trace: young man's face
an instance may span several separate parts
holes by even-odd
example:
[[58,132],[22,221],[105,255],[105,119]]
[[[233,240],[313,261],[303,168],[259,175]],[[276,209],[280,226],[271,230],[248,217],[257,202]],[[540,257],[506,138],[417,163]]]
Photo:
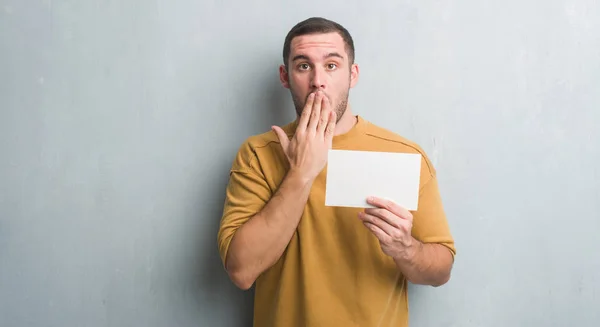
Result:
[[290,89],[297,114],[301,114],[309,94],[318,90],[322,90],[337,116],[337,120],[341,119],[346,109],[349,91],[355,85],[358,75],[358,67],[354,64],[350,65],[348,55],[345,49],[345,44],[341,36],[337,33],[303,35],[294,38],[291,43],[290,55],[288,59],[288,70],[282,65],[280,69],[280,75],[282,83],[285,87]]

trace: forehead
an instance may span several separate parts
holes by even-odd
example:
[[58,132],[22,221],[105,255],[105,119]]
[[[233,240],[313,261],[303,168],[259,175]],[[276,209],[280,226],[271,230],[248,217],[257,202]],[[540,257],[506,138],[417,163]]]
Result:
[[304,35],[298,36],[293,39],[291,43],[291,57],[301,54],[309,56],[312,54],[319,54],[323,52],[335,52],[341,55],[345,58],[347,57],[344,40],[338,33],[334,32],[330,33],[324,33]]

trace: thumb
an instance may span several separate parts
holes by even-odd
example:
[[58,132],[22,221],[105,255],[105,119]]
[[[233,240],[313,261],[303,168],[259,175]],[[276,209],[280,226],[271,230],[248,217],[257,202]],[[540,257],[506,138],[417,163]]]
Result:
[[289,140],[287,135],[280,127],[276,126],[271,126],[272,130],[274,131],[277,136],[284,151],[288,151],[287,150],[289,144]]

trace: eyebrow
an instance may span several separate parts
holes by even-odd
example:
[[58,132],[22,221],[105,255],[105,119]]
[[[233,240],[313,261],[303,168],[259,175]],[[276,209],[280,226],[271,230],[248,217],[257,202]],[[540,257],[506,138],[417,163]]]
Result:
[[[328,54],[324,56],[324,58],[328,58],[335,57],[342,59],[344,59],[344,57],[338,53],[336,52],[331,52],[333,53],[328,53]],[[300,54],[293,57],[292,61],[294,61],[302,59],[310,61],[310,59],[308,56]]]

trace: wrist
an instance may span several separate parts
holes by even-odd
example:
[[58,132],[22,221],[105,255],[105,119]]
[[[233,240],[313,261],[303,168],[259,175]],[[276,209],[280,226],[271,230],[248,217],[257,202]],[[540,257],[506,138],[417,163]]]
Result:
[[286,175],[286,179],[294,185],[298,187],[309,186],[311,185],[315,178],[312,178],[304,173],[301,172],[294,169],[290,169]]
[[418,259],[423,249],[423,243],[412,237],[411,245],[407,246],[405,251],[401,252],[398,256],[394,257],[394,260],[398,266],[414,266],[418,261]]
[[310,184],[315,178],[309,176],[305,173],[302,172],[295,169],[290,169],[287,174],[286,177],[291,180],[297,183],[306,184]]

